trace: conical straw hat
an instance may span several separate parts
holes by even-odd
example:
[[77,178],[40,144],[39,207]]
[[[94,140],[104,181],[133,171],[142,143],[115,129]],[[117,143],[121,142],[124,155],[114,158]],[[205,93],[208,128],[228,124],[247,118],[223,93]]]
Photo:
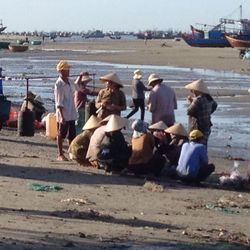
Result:
[[36,101],[42,104],[43,104],[43,101],[40,95],[37,95],[34,99],[34,101]]
[[158,74],[153,73],[149,75],[151,76],[148,77],[148,85],[150,86],[152,82],[158,81],[161,82],[164,80],[157,75]]
[[153,124],[149,126],[149,129],[156,130],[164,130],[168,127],[167,126],[163,121],[159,121],[159,122]]
[[196,90],[202,93],[206,94],[210,94],[208,89],[207,86],[202,79],[198,79],[200,80],[193,81],[192,83],[185,85],[185,88],[191,90]]
[[107,74],[103,76],[100,77],[100,80],[103,81],[110,81],[120,86],[120,87],[124,87],[123,86],[120,79],[119,78],[116,73],[111,73]]
[[110,115],[102,119],[99,123],[102,125],[107,123],[111,117],[113,115]]
[[111,116],[106,126],[104,131],[106,132],[110,132],[118,130],[128,125],[128,119],[120,117],[121,116],[115,115],[111,115]]
[[172,134],[177,135],[188,137],[188,134],[186,130],[182,124],[181,123],[177,123],[175,124],[170,127],[166,129],[165,128],[165,132]]
[[87,121],[83,127],[82,130],[85,130],[92,129],[96,128],[100,126],[100,118],[96,117],[97,116],[92,115]]

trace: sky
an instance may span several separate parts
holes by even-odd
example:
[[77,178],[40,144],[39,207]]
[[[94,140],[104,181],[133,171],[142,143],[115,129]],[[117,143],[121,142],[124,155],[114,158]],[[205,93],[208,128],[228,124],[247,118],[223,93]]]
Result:
[[198,23],[212,25],[216,25],[221,17],[228,18],[238,19],[240,15],[240,4],[243,8],[243,18],[250,18],[250,0],[0,0],[0,20],[2,20],[4,26],[7,26],[6,32],[39,31],[70,31],[79,32],[98,29],[105,31],[131,31],[135,32],[147,30],[167,30],[171,29],[184,32],[189,31],[189,26]]

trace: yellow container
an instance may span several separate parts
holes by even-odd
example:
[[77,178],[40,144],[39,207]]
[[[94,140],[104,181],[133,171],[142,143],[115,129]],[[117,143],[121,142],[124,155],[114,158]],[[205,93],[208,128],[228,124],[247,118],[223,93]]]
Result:
[[49,113],[46,117],[46,136],[51,139],[56,139],[57,135],[57,126],[56,117],[55,113]]

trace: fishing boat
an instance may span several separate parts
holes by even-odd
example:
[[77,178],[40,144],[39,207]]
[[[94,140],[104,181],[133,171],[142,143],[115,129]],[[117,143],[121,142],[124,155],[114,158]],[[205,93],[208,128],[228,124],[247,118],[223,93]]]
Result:
[[225,37],[223,32],[220,30],[214,29],[207,31],[197,29],[192,26],[191,25],[192,34],[182,34],[182,39],[189,45],[193,47],[231,47],[230,43],[228,41]]
[[25,44],[9,44],[9,45],[8,47],[11,52],[23,52],[28,50],[29,46]]
[[10,43],[10,41],[0,41],[0,49],[8,49],[8,47]]
[[105,36],[105,34],[100,30],[96,30],[92,32],[89,32],[83,36],[83,37],[87,39],[90,38],[104,38]]
[[234,36],[236,37],[230,36],[225,36],[229,43],[230,43],[231,47],[236,48],[250,48],[250,38],[249,36],[248,40],[244,40],[243,37],[241,40],[240,36]]
[[232,36],[236,37],[241,40],[250,40],[250,19],[242,19],[242,7],[240,4],[240,18],[236,19],[220,18],[219,23],[215,26],[208,25],[204,24],[202,29],[197,29],[191,25],[191,34],[182,34],[182,37],[185,42],[191,46],[198,47],[233,47],[229,41],[225,36]]

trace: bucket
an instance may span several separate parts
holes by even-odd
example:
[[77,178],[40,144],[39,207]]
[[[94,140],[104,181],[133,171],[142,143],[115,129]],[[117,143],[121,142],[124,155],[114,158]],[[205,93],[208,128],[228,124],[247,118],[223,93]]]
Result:
[[57,135],[57,126],[56,117],[55,113],[49,113],[46,117],[46,136],[51,139],[56,139]]
[[9,118],[6,122],[6,125],[9,127],[17,127],[18,113],[15,108],[11,107],[10,110],[9,114]]
[[35,129],[34,127],[34,123],[35,119],[34,112],[33,112],[28,109],[24,110],[26,111],[20,111],[18,114],[18,135],[21,136],[34,136]]

